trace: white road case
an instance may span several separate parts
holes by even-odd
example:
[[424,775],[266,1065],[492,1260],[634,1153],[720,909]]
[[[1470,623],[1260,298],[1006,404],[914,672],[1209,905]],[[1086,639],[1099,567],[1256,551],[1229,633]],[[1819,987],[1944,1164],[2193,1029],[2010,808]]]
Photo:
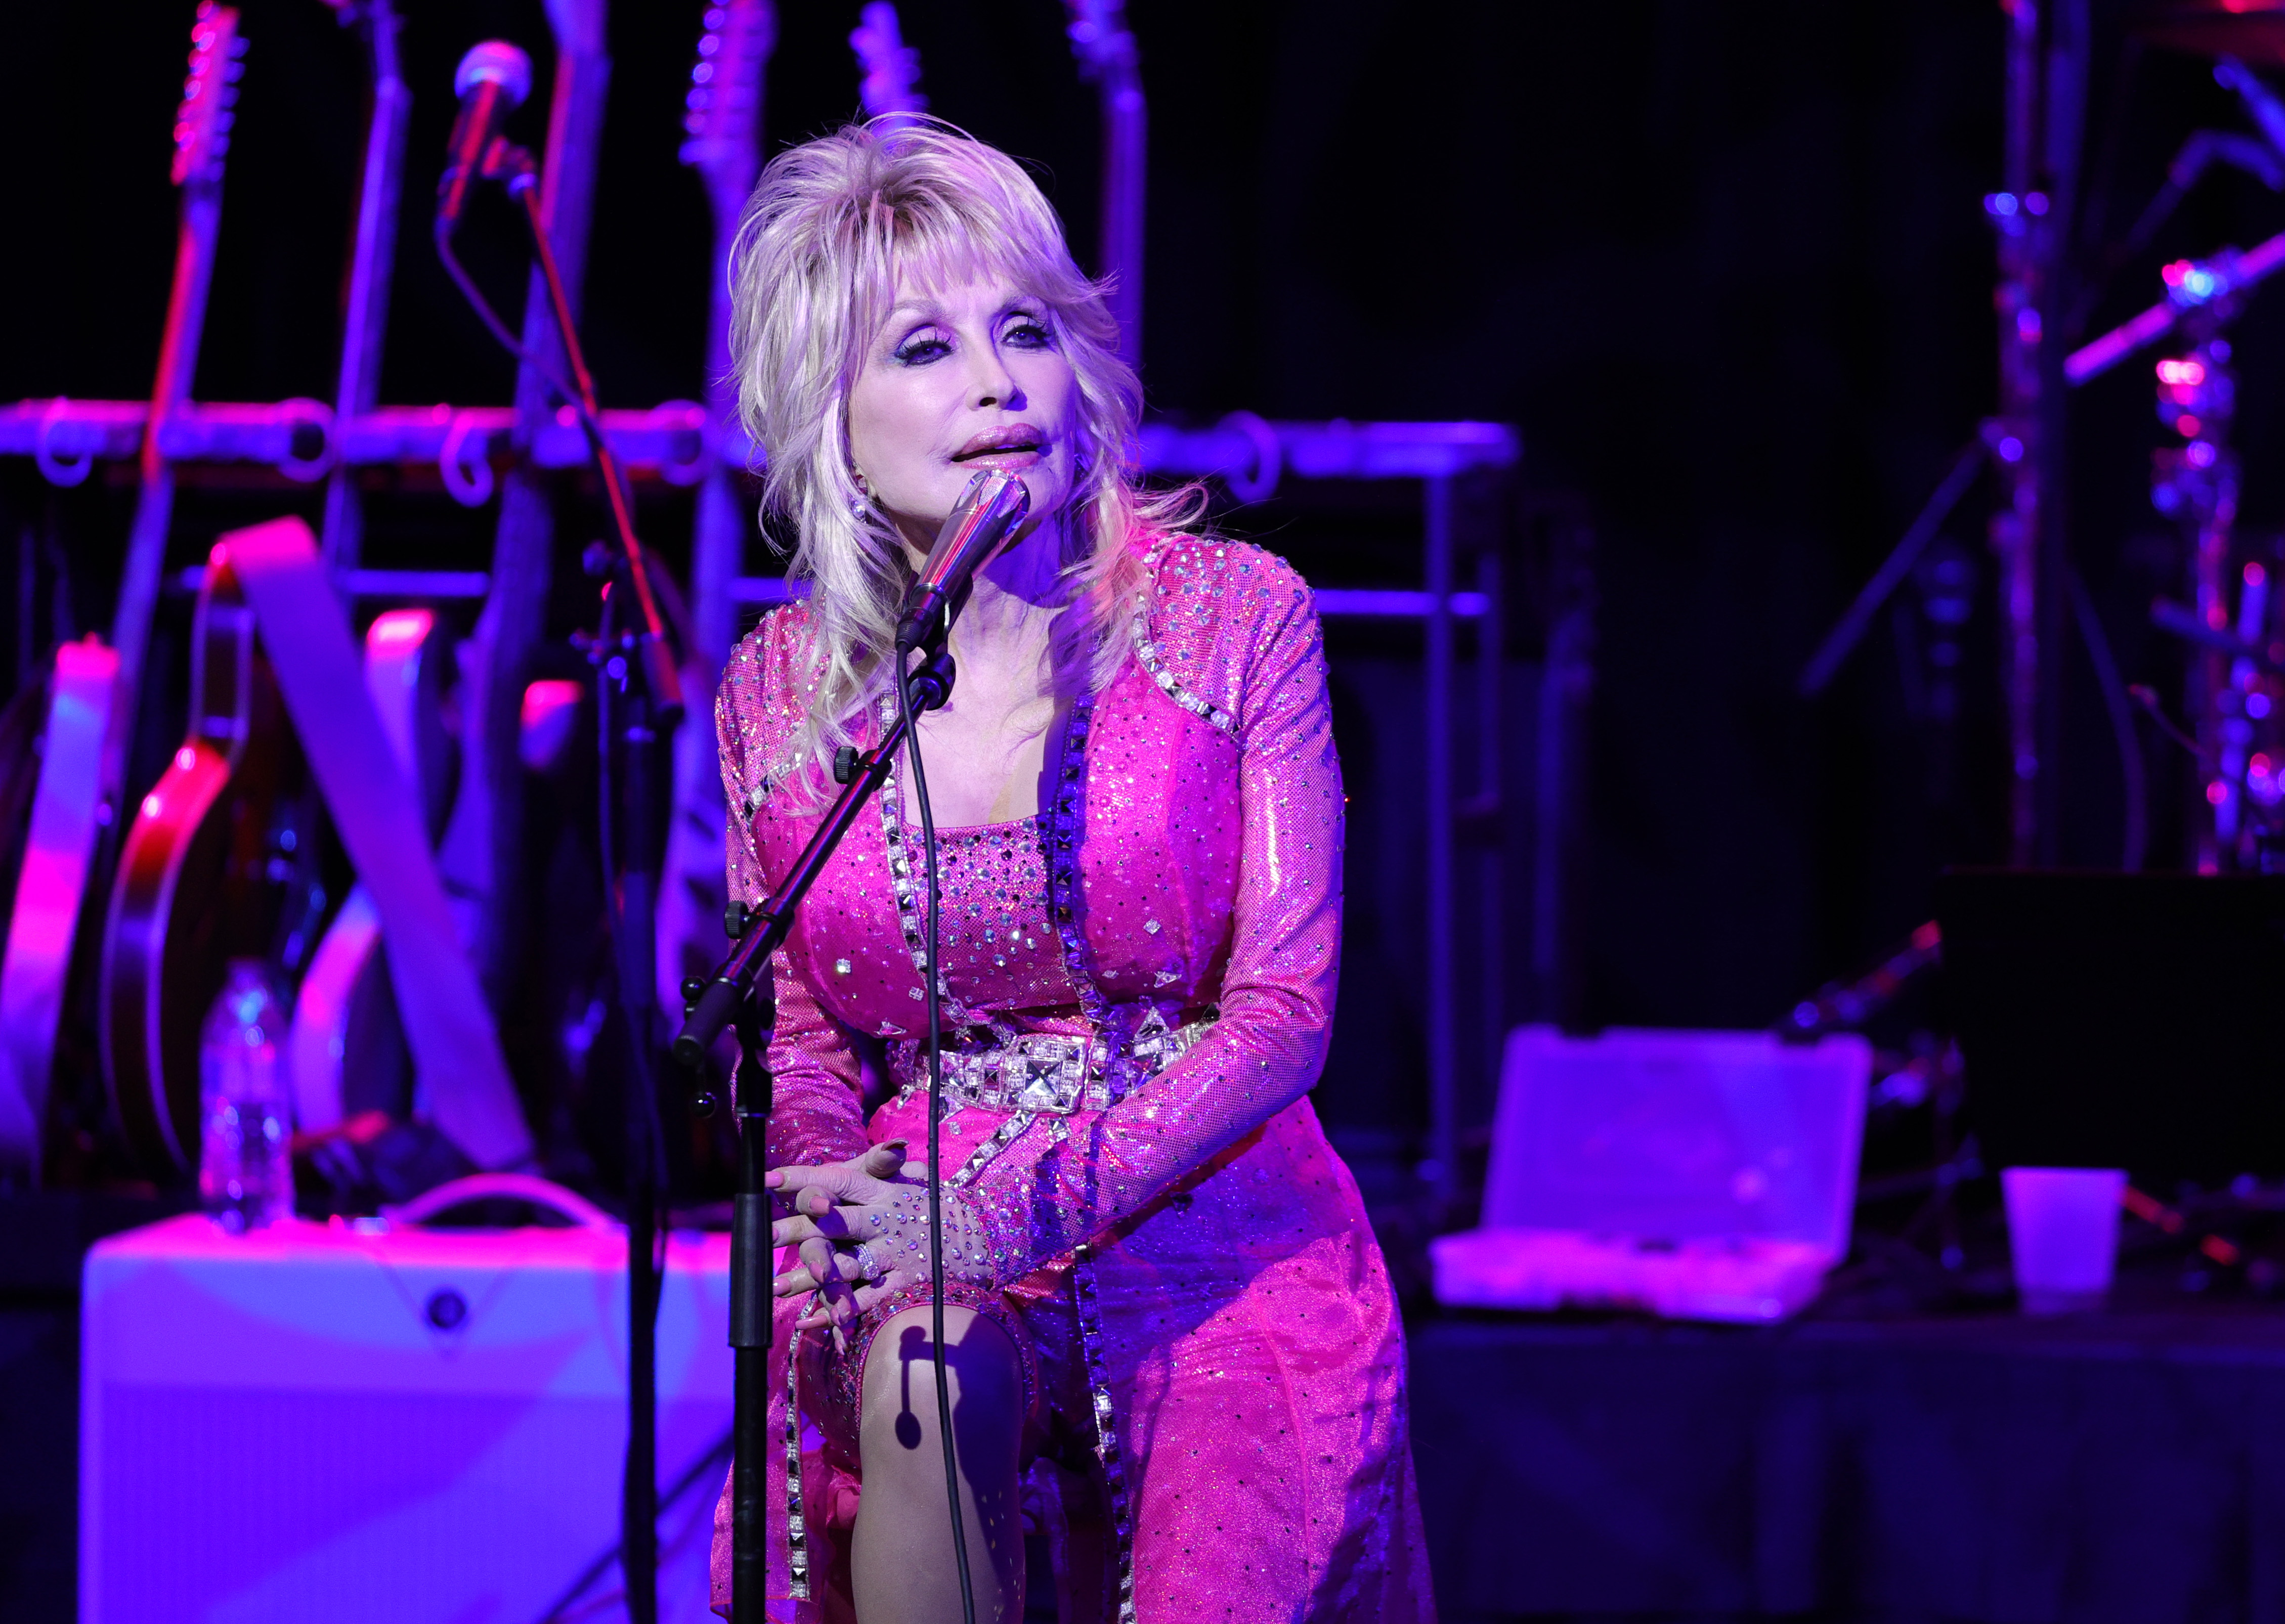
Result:
[[[84,1279],[81,1467],[81,1618],[84,1624],[536,1624],[594,1560],[616,1549],[625,1435],[625,1270],[622,1234],[586,1228],[369,1233],[308,1222],[232,1237],[195,1214],[107,1239],[90,1252]],[[690,1236],[671,1240],[658,1328],[659,1479],[665,1487],[726,1444],[731,1421],[731,1356],[726,1345],[728,1237]],[[661,1521],[661,1619],[706,1621],[706,1543],[724,1467],[708,1471]],[[624,1614],[597,1604],[619,1588],[616,1565],[568,1619]]]

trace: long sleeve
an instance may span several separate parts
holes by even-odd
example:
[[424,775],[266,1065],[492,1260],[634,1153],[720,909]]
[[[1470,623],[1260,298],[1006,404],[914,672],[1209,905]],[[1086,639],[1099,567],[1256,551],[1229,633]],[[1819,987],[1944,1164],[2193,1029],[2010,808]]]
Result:
[[1321,635],[1307,589],[1289,569],[1272,561],[1230,704],[1238,743],[1242,829],[1238,885],[1215,1025],[1167,1070],[1099,1113],[1033,1119],[962,1192],[989,1235],[996,1278],[1009,1282],[1055,1260],[1136,1213],[1186,1175],[1200,1169],[1307,1093],[1322,1070],[1333,1011],[1340,919],[1343,796],[1331,732]]
[[[820,1005],[814,992],[782,950],[772,957],[778,1013],[768,1056],[773,1094],[767,1126],[769,1159],[773,1165],[817,1165],[852,1158],[866,1149],[860,1068],[848,1034]],[[717,698],[716,718],[727,807],[726,835],[727,895],[751,906],[764,899],[773,883],[753,837],[754,786],[761,782],[759,767],[748,761],[749,727],[740,726],[740,707],[754,710],[752,690],[766,665],[757,647],[765,635],[759,632],[734,655]]]

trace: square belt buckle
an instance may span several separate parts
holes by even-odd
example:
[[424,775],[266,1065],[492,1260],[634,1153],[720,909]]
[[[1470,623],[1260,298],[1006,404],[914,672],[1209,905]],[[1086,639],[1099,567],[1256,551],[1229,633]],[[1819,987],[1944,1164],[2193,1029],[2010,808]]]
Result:
[[1091,1036],[1080,1041],[1059,1037],[1046,1040],[1017,1039],[1013,1057],[1002,1063],[1001,1078],[1014,1082],[1012,1105],[1015,1110],[1064,1115],[1076,1111],[1083,1098],[1095,1039]]

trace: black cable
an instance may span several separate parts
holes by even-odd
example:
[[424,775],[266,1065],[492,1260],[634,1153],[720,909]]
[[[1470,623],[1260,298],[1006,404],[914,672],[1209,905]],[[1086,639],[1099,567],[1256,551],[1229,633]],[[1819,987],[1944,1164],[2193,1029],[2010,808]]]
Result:
[[925,934],[924,999],[930,1074],[928,1136],[928,1197],[932,1283],[932,1359],[946,1471],[949,1516],[965,1624],[975,1624],[976,1614],[972,1582],[965,1542],[946,1355],[945,1269],[941,1204],[941,1122],[943,1112],[940,1018],[939,1013],[938,850],[920,743],[903,657],[899,655],[892,671],[923,831]]
[[[638,1392],[637,1318],[656,1331],[662,1300],[666,1235],[658,1210],[667,1175],[656,1083],[651,1070],[645,1009],[632,971],[640,962],[627,935],[627,916],[620,883],[615,752],[624,700],[614,705],[609,650],[614,639],[614,595],[605,596],[599,618],[596,653],[598,744],[598,842],[615,992],[627,1030],[632,1099],[626,1118],[632,1139],[628,1164],[630,1404]],[[621,1564],[629,1563],[631,1541],[648,1540],[653,1578],[648,1605],[632,1580],[624,1586],[632,1618],[656,1620],[656,1485],[644,1480],[656,1463],[656,1344],[650,1363],[651,1442],[648,1452],[638,1447],[632,1415],[621,1490]],[[650,1263],[645,1278],[634,1265],[645,1254]],[[647,1228],[647,1248],[634,1243]],[[646,1452],[651,1455],[648,1467],[638,1457]]]
[[[565,382],[539,354],[524,345],[506,324],[456,256],[449,232],[439,230],[436,234],[436,251],[451,278],[497,342],[522,364],[530,366],[560,402],[571,407],[592,449],[601,450],[605,443],[602,427],[579,392]],[[624,500],[628,499],[613,465],[606,461],[600,470]]]
[[493,309],[484,294],[456,257],[451,234],[440,229],[436,234],[436,247],[441,261],[463,295],[496,341],[522,364],[530,366],[555,395],[584,414],[584,405],[576,392],[562,381],[539,356],[526,348]]

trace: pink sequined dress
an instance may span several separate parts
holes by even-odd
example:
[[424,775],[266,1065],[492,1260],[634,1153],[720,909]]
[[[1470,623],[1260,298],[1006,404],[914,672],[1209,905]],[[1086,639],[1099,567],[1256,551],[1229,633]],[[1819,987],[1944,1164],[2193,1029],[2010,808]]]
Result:
[[[944,1164],[991,1238],[998,1287],[953,1292],[1011,1330],[1032,1386],[1025,1513],[1050,1539],[1064,1620],[1409,1622],[1434,1617],[1409,1457],[1401,1321],[1357,1189],[1304,1097],[1320,1073],[1331,1028],[1339,937],[1343,796],[1331,733],[1320,632],[1307,587],[1287,565],[1253,546],[1175,536],[1151,542],[1146,607],[1129,629],[1134,655],[1100,694],[1077,702],[1048,758],[1053,802],[1023,822],[939,834],[948,1096]],[[925,1143],[925,1095],[912,1087],[923,1000],[918,835],[903,825],[903,785],[893,778],[842,845],[780,960],[772,1164],[836,1162],[891,1136]],[[884,1306],[844,1353],[812,1333],[787,1366],[791,1304],[778,1317],[770,1567],[773,1618],[850,1620],[847,1544],[858,1500],[855,1379]],[[802,848],[819,808],[787,787],[793,736],[811,691],[805,612],[789,607],[744,640],[726,671],[717,710],[731,817],[730,893],[756,902]],[[858,1045],[881,1044],[894,1094],[867,1118]],[[727,1607],[727,1495],[715,1534],[716,1604]]]

